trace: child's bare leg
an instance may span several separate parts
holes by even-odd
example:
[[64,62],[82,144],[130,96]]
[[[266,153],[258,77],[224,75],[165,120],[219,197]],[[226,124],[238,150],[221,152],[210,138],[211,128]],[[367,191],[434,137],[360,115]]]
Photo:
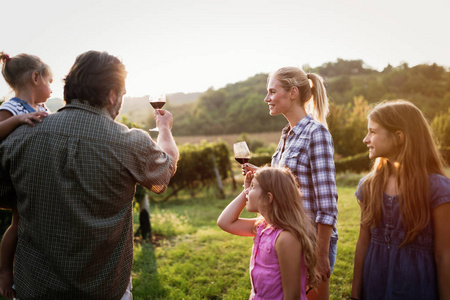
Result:
[[5,232],[2,239],[0,246],[0,292],[3,297],[8,298],[15,298],[15,293],[12,288],[13,282],[13,268],[15,251],[17,242],[18,222],[18,214],[16,208],[13,208],[13,214],[12,221],[10,226]]

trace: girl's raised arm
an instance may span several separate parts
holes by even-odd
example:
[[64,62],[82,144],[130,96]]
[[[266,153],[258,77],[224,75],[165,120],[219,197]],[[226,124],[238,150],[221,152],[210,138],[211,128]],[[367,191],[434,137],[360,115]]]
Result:
[[[249,219],[243,218],[239,218],[242,211],[246,205],[246,194],[244,190],[226,207],[219,217],[217,221],[218,226],[222,229],[232,234],[243,236],[255,236],[255,228],[256,218]],[[244,187],[245,189],[249,188],[253,176],[253,172],[248,172],[245,178]]]
[[448,201],[447,203],[441,204],[434,208],[432,212],[432,216],[434,231],[434,237],[435,257],[438,279],[439,299],[450,299],[450,238],[450,204]]

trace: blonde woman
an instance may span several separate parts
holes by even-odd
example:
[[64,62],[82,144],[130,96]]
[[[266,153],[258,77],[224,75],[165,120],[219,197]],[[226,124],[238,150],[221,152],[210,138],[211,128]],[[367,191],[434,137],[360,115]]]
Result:
[[[268,76],[266,101],[271,116],[282,114],[288,122],[282,133],[278,146],[271,162],[272,166],[285,166],[292,170],[297,179],[303,195],[303,205],[316,225],[317,235],[316,251],[317,259],[317,269],[322,282],[317,289],[308,294],[308,299],[329,299],[329,279],[333,271],[336,258],[338,233],[336,228],[337,216],[337,202],[338,198],[335,181],[334,148],[332,137],[327,128],[326,117],[328,113],[328,99],[323,80],[319,75],[312,73],[306,73],[301,69],[293,67],[286,67],[278,70]],[[248,171],[256,171],[256,167],[247,163],[243,168],[244,174]]]

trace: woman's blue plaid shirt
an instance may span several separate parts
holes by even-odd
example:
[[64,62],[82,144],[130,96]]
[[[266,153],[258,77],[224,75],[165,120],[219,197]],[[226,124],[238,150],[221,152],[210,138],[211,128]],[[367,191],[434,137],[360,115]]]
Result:
[[297,178],[300,186],[303,198],[303,205],[316,223],[331,225],[333,228],[332,237],[337,238],[338,236],[336,226],[338,209],[337,204],[338,196],[336,188],[335,177],[334,150],[333,141],[330,132],[321,124],[313,119],[310,114],[297,123],[291,130],[289,124],[284,128],[277,149],[272,158],[272,166],[285,166],[289,167]]

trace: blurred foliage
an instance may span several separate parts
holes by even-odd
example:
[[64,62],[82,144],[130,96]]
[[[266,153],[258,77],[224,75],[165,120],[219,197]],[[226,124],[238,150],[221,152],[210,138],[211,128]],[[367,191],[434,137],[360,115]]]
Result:
[[247,144],[249,149],[251,152],[255,152],[260,148],[264,147],[264,143],[262,140],[251,138],[251,135],[250,135],[246,133],[242,133],[236,140],[235,142],[246,141]]
[[215,181],[216,177],[214,171],[214,167],[217,166],[222,179],[228,178],[230,175],[229,171],[231,167],[230,160],[230,154],[227,145],[223,142],[218,142],[216,143],[187,144],[179,146],[180,156],[177,172],[172,179],[170,184],[177,186],[195,187],[196,183],[201,183],[206,184],[211,181]]
[[[411,67],[405,63],[395,67],[389,65],[382,71],[373,70],[361,60],[347,60],[339,59],[335,62],[329,62],[314,68],[303,66],[305,71],[317,73],[324,78],[331,104],[328,122],[335,144],[336,153],[342,157],[354,155],[363,152],[366,148],[362,141],[367,128],[366,113],[369,106],[383,100],[405,99],[410,101],[420,108],[431,123],[441,146],[449,146],[448,124],[450,103],[450,70],[436,64],[424,64]],[[264,101],[266,93],[267,74],[260,73],[244,81],[228,85],[218,90],[210,89],[200,96],[196,102],[182,106],[175,106],[170,108],[175,120],[173,128],[174,135],[178,136],[189,135],[215,135],[246,132],[250,137],[252,133],[279,130],[286,125],[287,121],[282,115],[270,117],[267,105]]]
[[270,165],[271,164],[272,154],[274,153],[265,153],[267,154],[253,155],[252,156],[249,162],[250,163],[256,166],[260,166],[259,167],[266,165]]
[[372,162],[367,151],[351,156],[340,159],[336,159],[335,162],[336,173],[351,172],[359,173],[364,172],[368,172],[372,166]]
[[[447,165],[448,166],[450,166],[450,146],[446,147],[444,147],[439,149],[441,154]],[[450,175],[450,174],[446,174],[449,175]]]
[[[438,146],[444,147],[446,146],[450,147],[450,107],[447,112],[442,112],[437,114],[431,123],[431,127],[436,138]],[[450,99],[448,99],[448,100],[450,104]]]
[[333,138],[335,148],[335,152],[341,156],[350,156],[364,151],[368,148],[362,141],[367,131],[367,123],[366,114],[369,107],[368,102],[361,96],[354,98],[352,103],[350,103],[339,105],[332,104],[330,107],[330,115],[328,119],[328,126]]
[[128,119],[129,118],[125,115],[124,115],[120,118],[119,122],[125,125],[130,128],[137,128],[142,129],[142,125],[134,122]]

